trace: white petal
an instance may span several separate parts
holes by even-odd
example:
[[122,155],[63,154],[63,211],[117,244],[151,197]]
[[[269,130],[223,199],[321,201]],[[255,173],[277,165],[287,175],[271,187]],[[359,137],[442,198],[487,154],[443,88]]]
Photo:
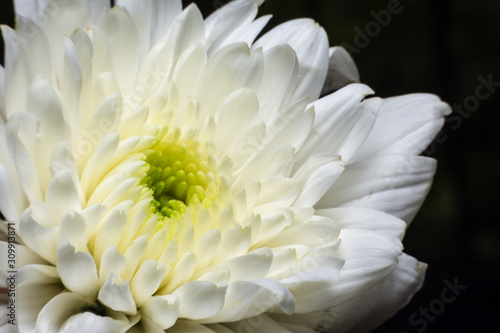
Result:
[[426,264],[421,263],[406,254],[402,254],[398,259],[398,263],[394,270],[383,280],[359,296],[351,300],[325,311],[316,312],[304,314],[297,314],[293,316],[275,316],[275,319],[283,323],[292,323],[296,325],[302,325],[313,328],[316,330],[320,329],[342,333],[355,332],[366,332],[370,331],[392,316],[397,311],[405,305],[420,288],[423,282],[426,268]]
[[119,136],[115,134],[110,134],[105,136],[103,140],[99,144],[87,164],[81,178],[81,184],[88,198],[101,179],[104,173],[106,164],[112,157],[119,145]]
[[175,295],[166,295],[164,296],[154,297],[150,298],[146,304],[141,308],[141,311],[144,316],[157,324],[163,330],[167,329],[174,325],[177,320],[179,316],[179,298]]
[[53,219],[53,227],[58,226],[63,215],[67,212],[72,210],[77,211],[81,211],[81,207],[79,195],[72,176],[69,171],[59,171],[54,174],[47,189],[45,197],[45,201],[52,214],[51,218]]
[[[42,19],[40,23],[44,28],[39,30],[46,32],[51,47],[49,56],[44,63],[46,67],[53,66],[57,75],[61,75],[63,70],[64,62],[64,47],[61,41],[61,36],[70,36],[76,29],[85,29],[90,22],[91,16],[90,4],[85,0],[75,0],[62,2],[57,0],[53,0],[48,3],[45,13],[40,18]],[[57,82],[56,77],[45,76],[52,79],[53,84]],[[32,55],[32,59],[37,59],[39,54]]]
[[300,19],[283,23],[264,35],[253,45],[253,49],[258,47],[262,47],[266,50],[276,45],[284,44],[288,44],[295,50],[299,63],[299,68],[297,80],[297,85],[291,98],[291,102],[307,96],[312,101],[318,98],[325,80],[328,68],[328,60],[329,56],[328,47],[328,39],[325,31],[320,26],[310,19]]
[[214,140],[217,146],[218,152],[221,155],[225,154],[230,147],[232,146],[255,116],[259,108],[259,101],[254,91],[244,88],[243,88],[236,91],[227,97],[216,119],[217,127],[216,135]]
[[282,207],[288,207],[295,201],[300,190],[300,186],[296,180],[290,178],[280,177],[275,177],[261,182],[261,190],[252,212],[258,214],[264,215],[265,214],[274,213]]
[[88,252],[88,246],[87,248],[88,238],[88,234],[86,221],[82,215],[74,211],[68,211],[61,219],[59,228],[60,236],[66,239],[74,246],[76,251],[83,252]]
[[250,228],[241,228],[240,226],[236,226],[228,230],[223,233],[217,251],[214,256],[211,262],[212,265],[223,262],[228,259],[236,257],[241,255],[246,254],[250,246],[250,242],[251,232]]
[[149,51],[151,46],[151,41],[152,21],[152,17],[155,13],[153,10],[153,0],[144,0],[140,2],[135,1],[131,0],[116,0],[116,6],[122,7],[126,9],[130,15],[133,21],[134,25],[137,30],[138,40],[140,43],[137,47],[143,54]]
[[103,0],[88,0],[90,5],[92,21],[95,24],[100,24],[102,20],[106,13],[110,10],[111,4],[110,2]]
[[100,290],[98,296],[98,300],[103,304],[108,307],[116,311],[122,312],[128,315],[135,315],[137,312],[137,307],[131,293],[128,280],[123,283],[119,283],[119,279],[117,275],[111,274],[107,280]]
[[349,162],[351,158],[365,140],[373,126],[381,103],[380,99],[376,98],[364,99],[365,97],[373,92],[369,87],[359,84],[352,84],[311,104],[314,106],[316,114],[313,129],[317,134],[311,134],[298,153],[298,165],[304,164],[305,159],[310,156],[317,153],[329,153],[341,155],[342,160]]
[[330,244],[336,243],[340,229],[338,227],[331,224],[321,223],[309,223],[306,224],[290,227],[265,243],[266,246],[275,247],[284,246],[294,244],[301,244],[311,246],[311,247],[326,246]]
[[[330,310],[327,312],[335,314],[328,326],[337,332],[351,332],[355,323],[357,331],[370,331],[395,314],[395,312],[407,304],[413,296],[420,288],[423,282],[427,265],[419,262],[415,259],[403,253],[398,259],[398,263],[392,273],[375,286],[356,298]],[[351,310],[356,307],[356,311]]]
[[113,62],[114,72],[118,80],[121,89],[125,92],[131,92],[138,69],[139,64],[140,50],[137,46],[140,42],[136,28],[127,12],[118,7],[115,7],[109,11],[106,17],[106,30],[108,41],[108,51]]
[[63,333],[86,332],[104,333],[115,332],[123,333],[133,325],[127,319],[117,320],[108,316],[105,317],[94,314],[90,312],[86,312],[71,316],[57,332]]
[[262,80],[261,86],[258,93],[261,110],[258,117],[265,119],[271,116],[281,106],[283,102],[288,102],[293,90],[298,72],[298,61],[294,49],[288,44],[274,46],[264,52],[264,63],[265,69]]
[[90,298],[96,297],[99,288],[97,270],[94,260],[91,254],[87,252],[75,252],[75,247],[66,242],[61,241],[58,247],[57,254],[57,269],[63,283],[69,290],[80,294]]
[[324,95],[328,94],[345,86],[351,83],[360,83],[359,73],[354,61],[348,52],[342,47],[333,47],[329,49],[330,55],[328,73],[321,94]]
[[95,241],[93,249],[93,256],[95,259],[98,266],[101,261],[101,257],[107,249],[113,246],[117,246],[119,242],[127,221],[127,214],[129,202],[124,201],[118,206],[117,206],[102,219],[98,228],[95,232]]
[[181,15],[178,15],[169,30],[166,41],[169,54],[176,61],[182,53],[184,51],[194,44],[203,42],[204,32],[203,19],[201,13],[195,4],[192,4],[185,8]]
[[349,165],[338,180],[317,205],[317,208],[328,208],[342,206],[360,207],[377,209],[393,215],[402,219],[408,223],[410,223],[423,202],[429,190],[436,167],[436,160],[427,157],[408,155],[382,155],[369,160]]
[[261,17],[260,17],[249,24],[240,26],[237,30],[232,31],[232,32],[224,41],[220,46],[220,48],[226,45],[237,42],[244,42],[251,46],[255,39],[260,33],[268,23],[272,16],[270,15],[266,15]]
[[125,271],[126,263],[126,257],[119,252],[115,247],[109,247],[103,254],[101,259],[101,263],[99,269],[99,283],[102,285],[107,281],[112,274],[119,276]]
[[19,227],[19,234],[22,235],[23,242],[33,250],[37,252],[38,254],[51,263],[55,265],[57,256],[56,257],[57,246],[59,238],[59,232],[54,228],[48,228],[38,223],[32,217],[32,210],[27,208],[21,217]]
[[227,46],[216,52],[208,62],[206,67],[195,89],[195,95],[199,101],[201,110],[200,119],[203,119],[207,113],[212,113],[220,108],[227,96],[233,92],[241,88],[249,88],[257,92],[262,78],[264,68],[263,63],[263,55],[261,50],[250,52],[248,45],[244,43],[236,43]]
[[310,107],[304,112],[307,103],[307,99],[302,99],[276,114],[268,121],[268,130],[264,139],[264,143],[267,143],[269,146],[274,145],[286,144],[298,150],[302,145],[311,133],[315,115],[314,108]]
[[319,268],[300,273],[280,281],[283,285],[289,289],[295,300],[296,304],[295,313],[305,313],[322,309],[330,303],[332,297],[335,297],[334,294],[329,292],[328,289],[338,277],[339,274],[338,269],[327,267],[321,267]]
[[212,13],[205,21],[206,39],[206,45],[212,52],[220,47],[228,36],[234,31],[247,26],[251,23],[257,14],[258,6],[258,2],[255,0],[238,0],[230,3]]
[[325,216],[331,219],[336,225],[342,229],[357,229],[372,230],[389,236],[396,237],[402,240],[406,227],[405,222],[394,216],[378,210],[356,207],[339,207],[335,208],[315,210],[315,214]]
[[238,281],[230,284],[226,292],[225,305],[223,309],[216,315],[208,319],[199,321],[207,323],[228,322],[235,321],[251,317],[262,313],[279,305],[285,313],[293,313],[295,304],[294,299],[286,287],[274,280],[270,279],[259,279],[261,280],[243,281]]
[[41,17],[46,5],[51,0],[15,0],[14,7],[15,5],[15,10],[16,14],[27,17],[33,20]]
[[61,293],[64,289],[60,281],[55,267],[42,265],[30,265],[19,268],[17,276],[17,290],[16,300],[18,304],[17,311],[17,323],[20,331],[25,330],[29,332],[34,331],[38,314],[47,303],[57,295]]
[[58,97],[54,88],[49,82],[48,80],[37,77],[30,88],[27,99],[27,110],[37,116],[40,120],[40,125],[39,129],[48,150],[52,151],[56,144],[62,141],[69,141],[69,128],[64,118],[62,108]]
[[153,260],[146,260],[141,266],[136,273],[133,278],[131,282],[130,288],[134,299],[138,307],[142,306],[157,290],[165,273],[165,266]]
[[15,221],[19,220],[22,204],[23,206],[23,201],[18,198],[20,198],[19,191],[12,183],[11,176],[6,169],[2,163],[0,163],[0,210],[5,218],[10,221]]
[[233,180],[232,189],[234,192],[238,191],[251,181],[258,180],[264,180],[275,177],[286,177],[288,176],[286,168],[290,163],[293,158],[294,153],[294,149],[288,146],[271,146],[273,147],[266,148],[258,152],[244,165],[233,174],[237,177]]
[[315,270],[306,272],[282,281],[290,290],[296,299],[296,311],[303,313],[318,311],[338,305],[356,297],[375,285],[387,276],[397,266],[397,258],[402,254],[402,245],[398,239],[380,235],[376,232],[346,229],[341,232],[340,237],[342,241],[336,255],[343,257],[345,261],[344,265],[340,270],[340,276],[337,268],[321,267]]
[[27,150],[29,148],[33,149],[35,145],[27,148],[20,138],[29,132],[27,140],[29,140],[31,145],[36,135],[36,129],[38,126],[37,120],[33,115],[26,113],[21,113],[10,118],[7,127],[7,144],[13,161],[15,165],[18,176],[26,195],[30,201],[41,200],[43,197],[40,187],[40,183],[36,169]]
[[197,260],[196,255],[192,252],[186,252],[178,261],[168,276],[168,282],[166,286],[159,294],[169,293],[176,289],[176,288],[190,280],[196,268],[196,264]]
[[82,310],[82,309],[91,307],[94,305],[84,297],[76,293],[64,292],[51,299],[43,308],[39,313],[36,324],[36,332],[41,332],[54,333],[59,332],[59,330],[65,321]]
[[179,297],[179,317],[194,320],[204,319],[212,316],[218,313],[222,308],[224,304],[224,300],[227,286],[223,285],[218,285],[210,282],[202,281],[192,281],[183,285],[174,291],[173,294]]
[[[153,0],[153,5],[155,9],[153,13],[152,24],[153,31],[152,40],[152,44],[162,41],[165,37],[168,30],[175,19],[182,11],[182,2],[179,0]],[[156,28],[154,27],[156,22]]]
[[297,199],[294,203],[295,206],[300,206],[305,207],[314,206],[323,196],[336,181],[340,175],[344,170],[344,163],[338,155],[324,154],[318,154],[310,157],[302,167],[296,173],[293,178],[298,180],[301,186],[301,191]]
[[451,112],[449,105],[440,101],[438,97],[428,94],[414,94],[390,98],[385,99],[381,106],[380,112],[373,128],[365,142],[360,148],[353,160],[354,161],[366,160],[377,155],[386,154],[419,154],[426,149],[441,128],[444,122],[444,116]]

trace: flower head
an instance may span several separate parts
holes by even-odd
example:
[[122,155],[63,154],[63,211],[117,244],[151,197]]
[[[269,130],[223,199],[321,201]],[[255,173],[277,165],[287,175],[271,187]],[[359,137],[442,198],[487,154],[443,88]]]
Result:
[[[341,48],[329,48],[325,31],[311,20],[296,20],[280,25],[254,41],[270,17],[255,18],[260,0],[237,0],[220,9],[204,21],[195,4],[182,9],[180,0],[119,1],[111,10],[107,1],[57,0],[28,2],[17,0],[17,29],[2,28],[6,46],[5,68],[1,68],[0,131],[0,209],[5,219],[3,229],[11,237],[2,243],[2,253],[14,242],[17,258],[13,268],[2,263],[2,281],[15,270],[16,329],[20,332],[277,332],[312,332],[370,330],[403,306],[422,284],[426,266],[402,252],[401,238],[430,187],[436,161],[418,155],[428,145],[442,125],[449,107],[433,95],[419,94],[383,99],[369,96],[374,92],[360,83],[351,57]],[[319,99],[321,91],[336,91]]]

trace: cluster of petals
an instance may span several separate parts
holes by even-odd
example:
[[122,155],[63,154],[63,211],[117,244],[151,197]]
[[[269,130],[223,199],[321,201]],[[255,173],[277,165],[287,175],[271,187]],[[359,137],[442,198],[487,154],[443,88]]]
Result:
[[[256,39],[271,17],[256,18],[260,0],[235,0],[204,19],[194,3],[183,9],[180,0],[118,0],[113,8],[105,0],[16,0],[16,28],[1,27],[6,48],[5,67],[0,67],[0,209],[2,216],[0,287],[9,291],[8,277],[15,271],[15,296],[1,295],[0,332],[299,332],[354,332],[371,330],[404,306],[423,283],[426,265],[403,253],[402,237],[429,190],[436,165],[435,160],[420,155],[440,129],[450,108],[433,95],[417,94],[381,99],[367,86],[360,84],[356,67],[344,48],[330,47],[324,30],[311,19],[299,19],[282,24]],[[160,204],[167,187],[180,200]],[[6,256],[15,241],[15,267],[9,266]],[[15,302],[15,326],[10,321],[8,303]]]

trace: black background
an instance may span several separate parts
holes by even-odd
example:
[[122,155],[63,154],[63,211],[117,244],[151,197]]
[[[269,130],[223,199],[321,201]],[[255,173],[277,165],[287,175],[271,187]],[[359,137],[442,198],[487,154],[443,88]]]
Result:
[[[410,227],[404,240],[405,252],[429,264],[426,281],[422,289],[407,306],[374,332],[498,332],[498,303],[500,294],[498,265],[500,257],[499,194],[500,184],[499,125],[500,87],[495,88],[489,97],[474,105],[476,89],[480,84],[479,76],[500,83],[500,0],[401,0],[399,14],[392,14],[388,24],[376,24],[375,13],[388,9],[389,0],[355,1],[310,0],[304,1],[268,0],[261,8],[260,14],[274,14],[270,27],[291,19],[303,17],[312,17],[326,29],[331,45],[356,46],[353,55],[360,71],[362,82],[373,88],[379,96],[386,97],[416,92],[433,92],[454,107],[455,111],[434,143],[424,154],[437,158],[439,162],[433,188],[420,212]],[[444,280],[455,281],[468,288],[431,320],[412,325],[409,319],[413,313],[437,304],[445,287]],[[13,25],[12,5],[7,0],[0,4],[1,23]],[[205,16],[227,0],[196,1]],[[371,29],[361,48],[359,30],[367,33],[366,29]],[[460,105],[468,104],[469,111],[458,113]]]

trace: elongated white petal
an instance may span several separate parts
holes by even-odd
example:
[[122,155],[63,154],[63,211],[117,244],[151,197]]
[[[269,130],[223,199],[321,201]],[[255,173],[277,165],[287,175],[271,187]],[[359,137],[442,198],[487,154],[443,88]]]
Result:
[[163,330],[167,329],[174,325],[177,320],[179,316],[179,297],[176,295],[164,295],[166,296],[152,297],[141,309],[145,317],[148,318],[154,322]]
[[324,95],[328,94],[345,86],[351,83],[359,83],[360,81],[358,70],[352,58],[346,50],[342,47],[333,47],[329,49],[330,57],[327,76],[321,94]]
[[60,283],[56,268],[43,265],[29,265],[19,268],[17,276],[17,297],[16,301],[18,304],[17,323],[20,330],[34,331],[38,315],[48,302],[65,289]]
[[85,312],[71,317],[64,323],[64,325],[60,328],[59,332],[64,333],[69,333],[77,331],[90,331],[98,333],[117,332],[124,332],[133,325],[125,318],[121,318],[121,320],[117,320],[110,317],[106,317],[100,316],[89,312]]
[[316,210],[316,214],[328,217],[335,222],[335,225],[343,229],[361,229],[377,231],[377,232],[402,239],[407,225],[401,220],[392,215],[373,209],[354,207],[338,207],[336,208],[324,209]]
[[352,157],[366,139],[374,125],[379,108],[382,101],[376,98],[365,99],[365,97],[373,92],[369,87],[359,84],[352,84],[332,94],[322,98],[312,104],[315,109],[316,115],[313,127],[317,134],[311,135],[301,148],[298,154],[299,159],[299,163],[304,162],[306,156],[310,156],[311,154],[328,152],[335,154],[339,154],[344,161],[349,162]]
[[294,204],[298,206],[314,206],[335,182],[344,170],[344,163],[340,160],[339,156],[324,154],[320,155],[313,155],[297,173],[294,177],[299,180],[301,187],[301,192]]
[[200,103],[201,111],[200,117],[204,117],[205,113],[219,109],[228,95],[238,89],[245,87],[257,91],[260,84],[263,73],[263,57],[261,49],[250,52],[248,45],[244,43],[236,43],[227,46],[216,52],[209,61],[201,77],[195,90],[195,94]]
[[19,232],[22,236],[23,241],[32,249],[36,251],[41,256],[46,260],[54,264],[56,263],[57,257],[56,252],[59,239],[59,234],[57,230],[53,228],[48,228],[38,223],[33,219],[31,210],[27,209],[20,218]]
[[132,280],[130,287],[134,298],[138,306],[143,305],[148,299],[157,289],[161,282],[165,269],[164,265],[158,263],[152,260],[148,260],[142,264]]
[[124,312],[129,315],[135,315],[137,311],[137,307],[130,290],[129,284],[128,280],[123,283],[119,283],[117,276],[111,275],[100,290],[98,296],[99,301],[106,306],[116,311]]
[[216,11],[205,20],[206,40],[207,47],[213,50],[217,49],[232,32],[240,28],[244,29],[254,19],[257,14],[257,9],[260,1],[252,0],[238,0],[228,4]]
[[[289,324],[297,326],[316,330],[320,328],[337,332],[363,332],[372,330],[391,316],[408,302],[415,292],[419,290],[423,282],[426,268],[426,264],[421,263],[406,254],[402,254],[398,259],[398,264],[389,276],[359,296],[351,300],[325,311],[302,314],[294,316],[275,315],[274,319],[279,321],[288,328]],[[353,307],[357,311],[352,311]]]
[[50,0],[38,0],[34,1],[26,0],[15,0],[14,5],[16,14],[24,16],[31,19],[39,18],[41,14],[42,14],[44,10],[46,5]]
[[[357,163],[350,165],[336,183],[316,206],[320,208],[326,208],[342,206],[347,206],[377,209],[396,216],[410,223],[424,199],[430,187],[437,163],[431,158],[409,155],[382,155],[371,160]],[[341,196],[335,195],[342,192]]]
[[225,304],[224,308],[216,315],[208,319],[201,321],[206,323],[215,322],[229,322],[251,317],[279,305],[285,313],[290,313],[294,311],[294,299],[288,290],[280,283],[274,280],[268,279],[260,279],[262,280],[240,281],[230,284],[226,293]]
[[75,247],[66,242],[61,241],[57,251],[57,267],[59,276],[66,287],[70,290],[81,294],[91,298],[97,296],[98,286],[98,280],[97,269],[93,258],[90,253],[79,252],[75,252]]
[[430,143],[443,125],[444,121],[443,117],[451,112],[450,107],[436,96],[428,94],[413,94],[385,99],[381,106],[380,113],[373,128],[365,142],[359,150],[354,158],[355,161],[365,160],[377,155],[386,154],[420,154]]
[[[16,200],[19,196],[19,192],[13,184],[11,178],[3,164],[0,163],[0,210],[6,219],[10,221],[14,221],[19,220],[19,216],[22,205],[22,200]],[[15,193],[17,196],[12,195]]]
[[318,98],[325,80],[328,63],[329,54],[328,49],[328,40],[325,31],[313,21],[308,19],[300,19],[281,24],[267,33],[254,43],[253,48],[261,47],[267,49],[280,44],[289,44],[296,52],[299,64],[299,68],[297,80],[297,84],[292,95],[291,100],[297,100],[304,97],[308,97],[312,101]]
[[66,292],[58,295],[50,300],[40,312],[36,322],[36,331],[45,332],[58,332],[61,327],[63,326],[64,322],[72,316],[78,314],[82,309],[93,306],[93,304],[77,293]]
[[179,317],[188,319],[197,320],[208,318],[218,313],[223,308],[225,295],[227,286],[223,285],[217,285],[213,283],[204,281],[191,281],[176,289],[173,294],[179,297]]

